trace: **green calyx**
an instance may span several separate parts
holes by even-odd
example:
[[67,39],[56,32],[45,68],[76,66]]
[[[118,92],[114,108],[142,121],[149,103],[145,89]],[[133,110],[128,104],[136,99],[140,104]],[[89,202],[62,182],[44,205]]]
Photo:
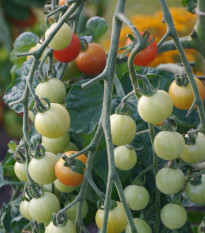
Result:
[[178,86],[182,86],[186,87],[188,84],[189,83],[188,76],[185,72],[184,74],[179,74],[181,75],[177,74],[175,76],[175,81]]

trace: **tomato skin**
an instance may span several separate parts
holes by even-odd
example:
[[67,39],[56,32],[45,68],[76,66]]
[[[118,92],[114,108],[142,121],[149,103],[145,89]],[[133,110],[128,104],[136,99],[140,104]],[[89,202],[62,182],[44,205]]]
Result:
[[[64,49],[68,46],[72,39],[72,31],[68,24],[64,23],[58,31],[50,42],[48,46],[52,49],[55,50],[60,50]],[[53,23],[47,30],[45,34],[45,38],[46,40],[49,36],[57,26],[57,23]]]
[[186,185],[185,191],[186,195],[190,201],[196,204],[203,205],[201,204],[205,204],[205,181],[203,175],[202,177],[201,184],[197,185],[192,185],[192,184],[188,182]]
[[32,219],[29,213],[29,202],[25,200],[24,200],[20,202],[19,209],[20,212],[23,217],[31,221]]
[[72,187],[62,184],[57,178],[54,182],[54,184],[57,190],[58,189],[60,192],[69,193],[73,192],[76,188],[77,187]]
[[[150,226],[143,220],[139,218],[135,218],[133,219],[136,227],[137,232],[140,233],[152,233],[152,230]],[[125,233],[132,233],[129,223],[126,228],[126,229]]]
[[[170,86],[169,89],[169,95],[171,96],[174,106],[182,110],[188,110],[191,106],[194,100],[194,96],[192,88],[190,83],[189,82],[187,86],[179,86],[177,85],[175,79]],[[198,78],[194,78],[197,86],[198,88],[199,93],[202,100],[203,101],[205,97],[205,88],[203,84]]]
[[200,133],[198,133],[198,135],[196,139],[196,143],[192,145],[185,145],[185,149],[180,158],[187,163],[192,164],[194,164],[203,161],[205,158],[205,138],[204,134]]
[[102,46],[96,43],[89,43],[87,49],[81,52],[80,53],[76,59],[76,64],[80,71],[88,75],[95,75],[101,72],[104,68],[106,64],[106,55],[105,51]]
[[[121,233],[125,228],[127,224],[127,218],[122,205],[120,202],[117,202],[117,207],[109,211],[108,222],[107,229],[106,233]],[[102,229],[104,213],[104,210],[98,209],[96,213],[95,220],[97,225],[100,230]]]
[[53,194],[48,192],[44,192],[43,196],[42,196],[38,198],[34,198],[30,201],[29,206],[29,213],[32,219],[38,222],[46,223],[50,222],[52,214],[58,212],[56,211],[60,210],[60,204],[58,198]]
[[[148,65],[156,58],[157,54],[157,45],[155,39],[152,43],[143,50],[142,50],[136,55],[134,60],[134,64],[138,66],[146,66]],[[132,41],[128,38],[125,44],[127,45],[132,43]],[[154,38],[151,36],[149,36],[148,42],[152,40]],[[141,35],[143,35],[143,32],[140,32]],[[126,55],[129,57],[130,54]]]
[[164,225],[168,228],[172,230],[178,229],[182,227],[185,223],[187,219],[187,214],[185,208],[179,205],[171,203],[168,203],[162,208],[161,213],[161,220]]
[[27,176],[27,171],[26,162],[20,163],[16,161],[15,166],[14,164],[14,169],[15,173],[19,180],[24,181],[22,182],[26,182],[28,181]]
[[34,123],[35,125],[35,129],[42,135],[49,138],[57,138],[62,136],[68,131],[70,124],[70,117],[68,112],[62,105],[54,103],[51,103],[49,109],[42,113],[38,113],[36,114]]
[[138,101],[138,105],[137,106],[138,112],[141,118],[146,122],[154,124],[157,124],[164,121],[165,120],[170,116],[173,110],[173,104],[171,98],[168,93],[163,90],[158,90],[154,95],[150,96],[141,96]]
[[123,170],[129,170],[133,168],[137,162],[137,155],[134,149],[132,148],[128,148],[125,146],[119,146],[114,149],[114,153],[115,165],[118,169]]
[[122,115],[114,114],[110,116],[111,130],[112,140],[114,145],[120,146],[128,144],[134,139],[136,132],[136,124],[134,120],[129,116],[127,115]]
[[184,173],[179,169],[169,167],[165,167],[161,169],[160,169],[157,174],[156,177],[156,185],[159,190],[163,193],[168,195],[177,193],[181,190],[182,190],[185,184],[185,180]]
[[53,54],[56,59],[61,62],[66,63],[70,62],[77,58],[77,57],[79,54],[81,49],[81,45],[80,41],[78,37],[74,32],[72,38],[72,39],[68,46],[65,49],[61,50],[54,50],[54,52]]
[[156,153],[158,156],[159,157],[165,160],[173,160],[180,157],[180,156],[183,152],[185,148],[185,141],[182,135],[177,132],[164,131],[160,131],[156,136],[154,140],[154,149]]
[[144,209],[147,205],[149,201],[150,197],[149,198],[149,193],[145,187],[136,185],[128,185],[124,190],[124,194],[127,202],[130,208],[130,209],[139,211],[140,210]]
[[41,184],[49,184],[53,182],[56,178],[55,173],[55,165],[58,160],[58,157],[54,154],[50,152],[45,152],[45,155],[39,158],[33,158],[30,162],[28,167],[29,173],[31,177],[36,183]]
[[46,98],[52,103],[57,103],[61,104],[64,102],[66,95],[66,89],[64,83],[60,80],[56,78],[53,78],[38,84],[35,90],[35,94],[40,98]]
[[61,6],[65,4],[66,2],[66,0],[59,0],[59,6]]
[[77,233],[74,223],[72,221],[68,219],[67,223],[63,226],[55,226],[52,221],[49,224],[46,228],[45,231],[45,233]]
[[[64,166],[64,161],[61,156],[57,162],[55,168],[55,173],[58,180],[65,185],[73,187],[73,186],[77,186],[81,184],[83,180],[83,174],[77,173],[71,170],[71,168],[69,167]],[[75,158],[81,161],[86,165],[87,161],[87,157],[83,154],[82,154]],[[79,152],[77,151],[68,151],[64,153],[67,157],[71,156],[73,154]]]
[[61,153],[65,151],[63,150],[69,145],[70,141],[70,137],[68,132],[67,131],[64,135],[58,138],[53,138],[55,139],[44,137],[43,135],[42,140],[42,144],[47,152],[51,152],[55,154]]
[[79,151],[79,148],[72,142],[70,142],[66,148],[65,148],[63,152],[72,151]]

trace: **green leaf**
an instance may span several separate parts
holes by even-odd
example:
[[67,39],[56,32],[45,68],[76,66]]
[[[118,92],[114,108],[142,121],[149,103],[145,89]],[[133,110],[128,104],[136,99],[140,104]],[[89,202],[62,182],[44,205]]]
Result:
[[195,11],[197,4],[198,0],[182,0],[181,2],[184,7],[186,7],[189,12],[194,13],[195,13]]
[[83,80],[72,86],[69,91],[66,98],[66,107],[70,115],[71,119],[74,119],[73,121],[71,120],[71,125],[70,130],[75,132],[76,133],[91,134],[96,127],[101,115],[103,96],[103,85],[99,83],[97,83],[86,89],[82,89],[81,85],[89,80]]
[[2,9],[1,5],[0,7],[0,33],[1,31],[0,36],[0,44],[1,44],[6,48],[9,53],[11,49],[11,37],[8,25],[7,25],[5,20],[3,16],[4,15]]
[[11,53],[10,58],[13,63],[17,65],[18,69],[26,60],[26,57],[17,57],[16,53],[22,53],[27,52],[33,47],[34,47],[39,39],[36,35],[30,32],[24,32],[26,33],[22,33],[15,41],[13,45],[14,48],[13,49]]
[[11,226],[14,232],[15,233],[17,233],[22,232],[23,228],[30,222],[22,216],[18,216],[14,218],[13,218],[11,222]]
[[91,35],[92,35],[93,39],[93,40],[97,40],[98,39],[106,32],[108,28],[108,24],[104,18],[97,16],[91,18],[87,21],[86,26],[86,28]]
[[13,153],[16,151],[17,145],[14,141],[11,140],[10,142],[9,140],[8,147]]
[[10,150],[8,150],[6,155],[3,161],[3,166],[4,176],[7,177],[13,178],[12,179],[12,180],[16,180],[16,176],[14,170],[15,159],[13,157],[13,152]]

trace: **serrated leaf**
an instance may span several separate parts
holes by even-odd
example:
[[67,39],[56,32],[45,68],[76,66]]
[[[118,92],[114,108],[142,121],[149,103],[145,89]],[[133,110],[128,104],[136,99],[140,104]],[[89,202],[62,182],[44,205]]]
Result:
[[83,80],[72,86],[67,95],[66,100],[66,107],[70,115],[71,119],[71,123],[70,130],[76,132],[74,133],[79,133],[88,134],[92,133],[96,127],[101,115],[103,96],[103,85],[99,83],[97,83],[86,89],[84,89],[80,86],[84,83],[88,81],[89,80]]
[[91,18],[87,21],[86,25],[86,29],[89,31],[93,38],[93,40],[97,40],[98,39],[106,32],[108,28],[108,24],[104,18],[97,16]]

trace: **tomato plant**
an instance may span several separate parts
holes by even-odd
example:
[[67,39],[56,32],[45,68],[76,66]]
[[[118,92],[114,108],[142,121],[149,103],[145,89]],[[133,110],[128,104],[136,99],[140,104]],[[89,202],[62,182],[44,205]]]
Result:
[[21,162],[16,162],[14,166],[14,170],[16,175],[19,179],[20,180],[24,182],[27,182],[27,176],[26,171],[27,167],[26,166],[26,162],[20,163]]
[[[140,232],[145,233],[152,233],[152,230],[150,226],[142,219],[138,218],[134,218],[134,222],[137,230],[137,232],[142,233]],[[127,225],[125,233],[126,231],[126,233],[130,233],[132,232],[129,225]]]
[[77,232],[74,224],[71,220],[68,219],[65,225],[61,226],[56,226],[52,223],[54,222],[50,222],[48,226],[46,226],[45,233],[75,233]]
[[80,53],[76,59],[76,64],[80,71],[88,75],[95,75],[101,72],[104,68],[106,64],[106,55],[105,51],[102,46],[96,43],[90,43],[92,44],[88,44],[88,46],[84,51],[80,52]]
[[[147,43],[153,40],[146,48],[142,50],[138,53],[137,54],[134,59],[134,64],[138,66],[146,66],[148,65],[156,58],[157,54],[157,45],[155,39],[154,41],[152,36],[149,36]],[[127,45],[132,43],[132,41],[128,37],[125,44]],[[143,32],[140,32],[141,35],[143,35]],[[131,54],[126,55],[128,56]]]
[[73,192],[75,189],[75,187],[72,187],[65,185],[62,183],[61,183],[57,178],[54,182],[55,187],[61,192],[68,193]]
[[20,202],[19,209],[20,212],[23,217],[31,221],[32,219],[29,213],[29,202],[25,200],[24,200]]

